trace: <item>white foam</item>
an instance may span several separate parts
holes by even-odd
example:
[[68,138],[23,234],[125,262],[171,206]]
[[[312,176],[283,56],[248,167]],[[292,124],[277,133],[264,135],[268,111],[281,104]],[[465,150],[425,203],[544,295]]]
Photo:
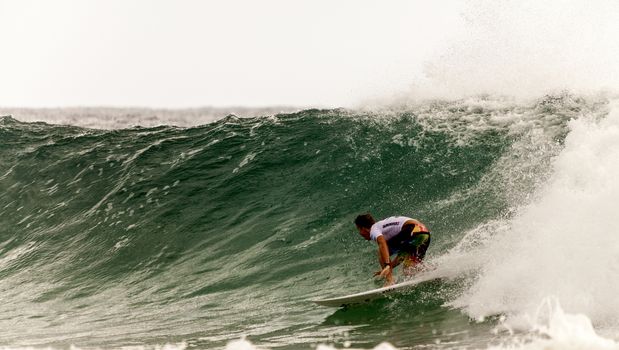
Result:
[[486,316],[500,314],[506,315],[510,326],[530,328],[529,315],[534,315],[541,301],[550,296],[554,297],[567,312],[584,314],[597,326],[613,329],[619,328],[619,299],[615,296],[619,286],[619,223],[617,216],[619,203],[619,102],[614,102],[607,117],[601,120],[582,118],[569,122],[570,132],[565,141],[565,147],[554,162],[553,174],[535,201],[521,209],[517,215],[492,226],[490,230],[478,230],[480,246],[470,247],[463,245],[443,258],[446,264],[465,261],[468,269],[479,269],[476,280],[452,305],[461,308],[474,318],[482,319]]
[[[128,346],[124,346],[118,347],[118,349],[127,350],[185,350],[188,346],[188,344],[184,342],[179,343],[165,344],[144,345]],[[0,346],[0,350],[56,350],[57,348],[46,346],[48,347],[24,346]],[[72,345],[68,348],[71,350],[82,350],[82,348]],[[102,350],[105,348],[95,348],[94,349]]]
[[516,337],[501,345],[488,347],[491,350],[515,349],[526,350],[588,350],[619,349],[619,343],[612,340],[599,336],[595,331],[589,318],[582,314],[568,314],[564,312],[558,302],[555,298],[547,298],[542,303],[534,316],[531,320],[535,334],[531,336]]
[[240,340],[235,340],[228,343],[225,348],[227,350],[258,350],[258,348],[256,347],[250,342],[245,339],[238,339]]
[[[226,346],[225,350],[267,350],[267,348],[258,347],[253,344],[249,341],[243,338],[243,339],[236,340],[229,342]],[[397,350],[394,346],[387,342],[382,342],[372,349],[375,350]],[[337,348],[331,345],[322,344],[318,344],[315,348],[317,350],[337,350]],[[348,342],[344,344],[344,349],[354,350],[356,348],[351,348]]]

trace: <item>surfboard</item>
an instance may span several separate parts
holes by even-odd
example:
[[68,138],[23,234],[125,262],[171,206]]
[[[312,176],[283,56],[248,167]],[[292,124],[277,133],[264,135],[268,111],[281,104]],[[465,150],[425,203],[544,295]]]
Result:
[[441,279],[444,277],[433,274],[424,274],[426,275],[416,277],[410,280],[389,286],[349,295],[325,299],[313,300],[313,302],[319,305],[331,307],[343,307],[351,305],[367,303],[373,300],[385,297],[390,294],[402,292],[424,282]]

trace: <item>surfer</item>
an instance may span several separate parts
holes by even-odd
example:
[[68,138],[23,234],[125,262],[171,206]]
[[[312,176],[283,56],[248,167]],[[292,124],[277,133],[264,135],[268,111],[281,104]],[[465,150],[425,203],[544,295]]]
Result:
[[[372,240],[376,242],[378,246],[378,258],[381,270],[375,273],[375,276],[379,276],[386,279],[385,285],[390,285],[394,283],[392,272],[393,268],[402,263],[406,274],[411,274],[424,258],[427,249],[430,243],[430,232],[424,224],[417,220],[408,217],[400,216],[393,216],[376,222],[374,218],[368,213],[357,216],[354,222],[361,236],[367,240]],[[392,261],[390,257],[396,255]]]

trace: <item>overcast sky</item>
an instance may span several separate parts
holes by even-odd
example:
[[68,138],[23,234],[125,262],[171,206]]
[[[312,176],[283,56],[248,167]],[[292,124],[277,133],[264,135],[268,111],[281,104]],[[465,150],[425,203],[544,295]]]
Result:
[[537,96],[551,90],[593,91],[619,88],[619,0],[473,0],[469,1],[359,0],[203,0],[0,0],[0,106],[45,107],[68,106],[126,106],[159,107],[246,106],[351,107],[360,103],[398,95],[451,97],[479,93]]
[[76,106],[127,106],[182,107],[246,105],[251,106],[286,105],[309,106],[349,106],[361,100],[405,90],[421,74],[425,62],[442,50],[448,37],[461,23],[461,1],[320,1],[263,0],[259,1],[131,0],[0,0],[0,105],[33,107]]

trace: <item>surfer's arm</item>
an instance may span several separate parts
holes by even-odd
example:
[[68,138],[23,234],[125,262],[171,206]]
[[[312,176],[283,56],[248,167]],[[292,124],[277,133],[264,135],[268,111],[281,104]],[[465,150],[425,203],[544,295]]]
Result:
[[379,276],[381,273],[385,266],[386,265],[382,262],[384,261],[382,258],[380,246],[379,247],[377,251],[377,258],[379,263],[380,269],[374,273],[374,276]]
[[378,245],[378,257],[380,266],[383,268],[388,264],[390,263],[390,258],[389,251],[385,237],[381,235],[377,237],[376,241]]
[[382,235],[377,237],[376,241],[379,247],[379,252],[378,256],[379,258],[379,262],[381,266],[381,270],[378,275],[386,279],[385,286],[390,285],[394,283],[392,275],[392,269],[390,259],[389,250],[385,239]]

